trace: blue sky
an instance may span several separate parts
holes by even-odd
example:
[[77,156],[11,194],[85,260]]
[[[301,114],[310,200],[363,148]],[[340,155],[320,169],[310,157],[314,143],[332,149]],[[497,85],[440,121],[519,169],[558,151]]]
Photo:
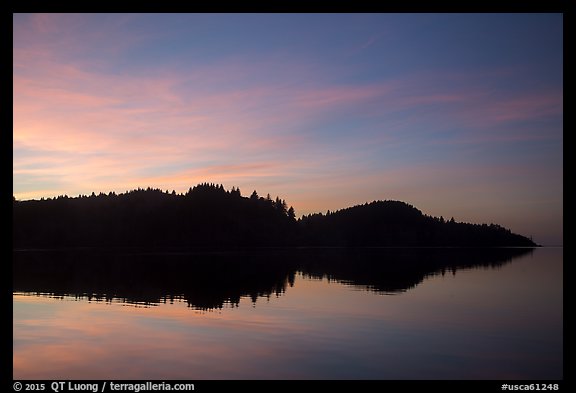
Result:
[[470,222],[496,222],[545,244],[562,244],[563,190],[563,15],[559,14],[68,14],[14,14],[14,109],[14,196],[24,199],[125,190],[148,186],[183,192],[196,183],[207,181],[239,187],[245,196],[256,190],[286,199],[299,215],[345,207],[378,199],[399,199],[415,205],[425,213]]

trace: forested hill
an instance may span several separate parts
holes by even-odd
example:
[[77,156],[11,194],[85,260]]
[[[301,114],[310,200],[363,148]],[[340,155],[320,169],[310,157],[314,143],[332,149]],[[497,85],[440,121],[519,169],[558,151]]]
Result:
[[113,193],[70,198],[66,196],[50,199],[13,202],[13,243],[15,248],[42,248],[104,246],[157,246],[222,247],[245,246],[537,246],[532,240],[496,225],[459,223],[425,215],[413,206],[397,201],[378,201],[325,214],[315,214],[296,219],[294,209],[280,198],[262,197],[254,191],[250,197],[243,197],[239,189],[225,190],[223,186],[204,183],[191,188],[184,194],[169,193],[156,189],[140,189],[117,195]]
[[344,209],[333,213],[308,215],[301,220],[302,231],[306,234],[305,241],[309,244],[360,246],[384,246],[388,247],[405,246],[417,247],[424,246],[447,246],[486,247],[511,246],[530,247],[537,246],[531,239],[514,233],[496,224],[474,224],[457,222],[452,218],[446,221],[443,217],[435,217],[424,215],[421,211],[409,204],[398,201],[376,201],[371,203]]

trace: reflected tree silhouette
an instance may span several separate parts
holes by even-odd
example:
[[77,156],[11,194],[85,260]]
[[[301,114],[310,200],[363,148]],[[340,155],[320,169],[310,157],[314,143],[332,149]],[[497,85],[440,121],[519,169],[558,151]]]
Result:
[[16,251],[13,255],[13,290],[17,292],[43,294],[54,297],[74,296],[92,301],[119,301],[135,305],[149,306],[179,300],[185,301],[190,308],[206,310],[223,308],[226,304],[238,307],[241,297],[249,297],[255,305],[259,298],[282,295],[293,285],[299,272],[306,277],[328,279],[380,294],[398,294],[415,287],[428,276],[475,267],[498,267],[532,251],[530,248],[484,248],[480,249],[458,248],[363,248],[359,249],[337,248],[277,248],[273,249],[250,249],[221,252],[175,250],[164,252],[129,249],[98,249],[31,251]]

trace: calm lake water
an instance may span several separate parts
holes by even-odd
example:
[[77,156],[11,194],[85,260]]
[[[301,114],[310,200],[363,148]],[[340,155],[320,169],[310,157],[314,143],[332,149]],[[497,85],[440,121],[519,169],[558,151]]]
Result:
[[331,250],[267,251],[220,254],[84,252],[79,253],[15,252],[13,307],[13,379],[521,379],[561,379],[563,367],[563,248],[543,248],[530,251],[503,251],[503,256],[470,250],[375,250],[363,251]]

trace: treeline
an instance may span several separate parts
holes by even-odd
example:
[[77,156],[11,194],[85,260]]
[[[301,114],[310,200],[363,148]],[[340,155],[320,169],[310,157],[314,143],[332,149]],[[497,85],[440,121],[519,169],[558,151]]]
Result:
[[184,195],[157,189],[139,189],[117,195],[113,193],[70,198],[66,196],[37,201],[14,201],[13,218],[14,245],[18,248],[45,248],[72,246],[112,246],[116,247],[135,246],[252,246],[283,245],[292,242],[296,225],[294,209],[287,207],[286,202],[278,198],[260,197],[254,192],[250,198],[242,197],[238,188],[227,191],[220,185],[206,183],[191,187]]
[[297,219],[293,208],[280,198],[260,197],[255,190],[249,197],[242,196],[240,190],[234,186],[229,192],[221,185],[205,183],[190,188],[184,195],[153,188],[139,189],[119,194],[113,193],[74,197],[63,196],[48,199],[13,202],[13,243],[15,248],[42,248],[102,246],[123,247],[131,246],[172,247],[305,246],[536,246],[532,240],[494,224],[486,225],[459,223],[425,215],[413,206],[399,201],[378,201],[325,214],[313,214]]
[[325,214],[314,214],[303,217],[301,221],[302,230],[306,235],[305,240],[307,244],[320,244],[328,246],[378,246],[390,247],[394,246],[415,247],[448,246],[483,247],[512,246],[531,247],[536,245],[531,239],[514,233],[507,229],[496,224],[475,224],[456,222],[453,218],[446,220],[442,217],[434,217],[424,214],[412,205],[398,201],[375,201],[373,202]]

